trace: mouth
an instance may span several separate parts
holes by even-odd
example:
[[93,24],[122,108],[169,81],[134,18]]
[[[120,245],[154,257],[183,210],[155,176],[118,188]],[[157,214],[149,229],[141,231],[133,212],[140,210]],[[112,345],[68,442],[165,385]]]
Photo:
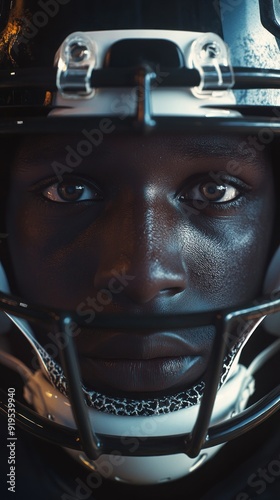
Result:
[[[205,388],[205,378],[215,330],[212,326],[168,332],[146,330],[141,332],[84,329],[79,331],[74,340],[79,364],[83,395],[88,407],[108,414],[122,416],[146,416],[166,414],[197,405],[201,399]],[[40,350],[46,372],[51,382],[64,396],[69,397],[69,381],[65,375],[58,352],[55,357],[49,354],[42,345]],[[225,382],[239,346],[229,352],[224,360],[221,375],[221,385]]]
[[[82,328],[73,340],[75,344],[83,386],[87,391],[105,395],[111,398],[122,398],[140,400],[159,399],[166,396],[171,397],[181,392],[191,390],[194,385],[202,382],[206,370],[215,331],[212,326],[180,329],[170,331],[138,330],[115,330]],[[53,358],[59,365],[61,360],[59,354]],[[44,348],[45,337],[41,336],[41,344]]]
[[[209,326],[169,332],[156,332],[149,330],[139,332],[117,331],[80,329],[74,340],[80,368],[80,372],[83,385],[82,389],[88,406],[102,412],[117,415],[135,415],[139,416],[165,414],[196,405],[201,399],[205,386],[204,377],[208,363],[215,331],[214,327]],[[41,353],[48,376],[54,386],[64,395],[68,398],[68,381],[61,366],[59,352],[55,355],[51,355],[46,351],[42,341]],[[237,351],[233,349],[224,360],[221,377],[221,381],[225,381]],[[58,343],[60,338],[58,334]]]
[[205,370],[207,365],[208,354],[198,346],[191,342],[189,338],[196,339],[196,335],[188,336],[188,340],[181,334],[171,332],[147,333],[138,333],[132,334],[121,332],[115,332],[107,335],[92,335],[91,342],[84,337],[83,342],[78,348],[81,373],[84,385],[91,390],[102,392],[111,396],[130,397],[155,397],[163,391],[170,394],[186,389],[201,377]]
[[86,386],[105,393],[109,395],[117,395],[122,396],[127,395],[131,396],[135,395],[143,397],[148,394],[150,395],[164,391],[177,391],[196,380],[204,370],[202,356],[180,356],[176,357],[145,359],[99,359],[85,358],[81,359],[81,365],[82,377]]

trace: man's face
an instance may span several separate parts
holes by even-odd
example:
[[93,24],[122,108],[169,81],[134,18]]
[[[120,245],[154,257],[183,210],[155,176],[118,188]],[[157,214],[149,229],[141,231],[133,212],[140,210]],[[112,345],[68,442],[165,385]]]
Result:
[[[15,292],[29,301],[56,308],[73,309],[88,322],[98,315],[113,313],[139,315],[185,313],[203,311],[236,305],[252,299],[260,293],[269,251],[273,221],[273,184],[270,166],[262,153],[249,146],[244,138],[146,136],[108,137],[89,154],[80,155],[82,136],[71,137],[25,138],[13,166],[7,220],[11,260],[16,280]],[[143,331],[98,330],[92,325],[79,332],[75,339],[81,363],[81,371],[86,386],[108,394],[148,396],[165,392],[176,392],[199,380],[206,368],[213,336],[213,327],[159,331],[154,329]]]

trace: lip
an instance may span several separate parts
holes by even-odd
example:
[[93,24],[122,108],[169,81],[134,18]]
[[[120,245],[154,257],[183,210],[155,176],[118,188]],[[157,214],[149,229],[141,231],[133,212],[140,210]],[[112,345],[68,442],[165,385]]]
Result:
[[174,358],[190,356],[198,356],[201,352],[201,345],[197,345],[194,340],[197,339],[196,332],[189,332],[186,338],[182,335],[182,332],[151,332],[147,333],[129,332],[100,332],[100,334],[95,332],[87,333],[83,332],[81,336],[77,339],[78,343],[78,350],[81,355],[87,357],[101,359],[142,359],[140,360],[159,358]]
[[76,338],[83,383],[88,389],[114,396],[132,397],[136,396],[155,397],[162,391],[171,394],[188,388],[202,376],[206,368],[209,351],[209,346],[202,342],[196,328],[184,333],[178,331],[166,332],[135,332],[113,331],[99,332],[85,331]]
[[108,395],[117,395],[131,397],[136,394],[138,397],[142,395],[151,396],[163,391],[167,391],[171,392],[185,388],[200,375],[204,368],[203,358],[200,356],[179,356],[177,357],[161,357],[146,359],[120,359],[114,358],[101,359],[85,357],[80,358],[82,375],[85,384],[88,389],[92,388],[98,391],[104,392]]

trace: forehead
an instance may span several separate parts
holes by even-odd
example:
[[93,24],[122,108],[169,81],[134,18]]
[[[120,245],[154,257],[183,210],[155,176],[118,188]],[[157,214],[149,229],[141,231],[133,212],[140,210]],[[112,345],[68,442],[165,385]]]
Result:
[[14,172],[27,174],[33,171],[35,166],[37,173],[40,169],[43,174],[52,169],[55,163],[65,167],[65,172],[78,173],[84,168],[91,169],[97,172],[105,168],[120,172],[126,169],[143,171],[147,169],[156,171],[160,167],[162,173],[164,169],[173,171],[178,167],[207,168],[222,170],[229,162],[244,165],[248,168],[259,171],[268,168],[269,148],[255,142],[253,137],[244,136],[210,135],[156,134],[148,135],[118,134],[113,133],[100,139],[100,137],[85,130],[78,134],[70,135],[27,136],[21,139],[14,161]]
[[237,155],[247,159],[255,157],[267,148],[257,143],[257,137],[242,135],[239,136],[223,134],[219,135],[206,135],[196,134],[192,135],[176,134],[164,134],[138,135],[113,133],[107,136],[91,131],[83,130],[80,134],[38,135],[22,137],[19,143],[18,152],[23,160],[27,155],[31,160],[33,157],[42,158],[57,155],[71,147],[79,154],[86,156],[86,143],[92,144],[92,153],[101,155],[110,154],[111,150],[122,152],[126,151],[128,152],[135,147],[148,149],[156,147],[158,152],[158,150],[169,151],[173,154],[183,154],[193,156],[202,156],[206,154],[228,156]]

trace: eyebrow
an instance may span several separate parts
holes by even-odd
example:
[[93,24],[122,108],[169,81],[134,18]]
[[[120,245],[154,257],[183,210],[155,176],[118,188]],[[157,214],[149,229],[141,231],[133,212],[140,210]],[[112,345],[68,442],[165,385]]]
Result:
[[220,138],[214,138],[210,136],[204,137],[202,142],[200,135],[191,142],[185,145],[183,140],[178,144],[181,154],[191,159],[199,159],[208,157],[240,161],[244,161],[251,166],[260,169],[265,169],[267,165],[268,154],[270,150],[269,148],[269,144],[264,145],[264,144],[254,142],[254,136],[244,136],[238,138],[226,136],[226,140],[223,140],[223,136]]
[[[249,136],[231,137],[227,135],[219,137],[215,136],[187,135],[174,135],[170,134],[163,147],[173,149],[174,154],[179,153],[182,158],[186,157],[191,160],[210,158],[217,158],[227,160],[234,160],[238,162],[244,162],[259,171],[267,169],[267,157],[268,147],[259,143],[258,148],[253,146],[254,136]],[[70,146],[74,151],[79,141],[79,135],[69,135],[66,137],[62,135],[60,138],[54,137],[54,140],[46,138],[35,142],[29,139],[24,145],[23,151],[20,151],[17,161],[21,164],[16,166],[22,171],[26,171],[30,168],[30,164],[36,162],[46,166],[51,167],[53,161],[65,163],[67,152],[66,148]],[[111,147],[98,147],[97,145],[96,150],[99,162],[105,161],[108,157],[112,156]],[[113,151],[116,146],[114,144]]]

